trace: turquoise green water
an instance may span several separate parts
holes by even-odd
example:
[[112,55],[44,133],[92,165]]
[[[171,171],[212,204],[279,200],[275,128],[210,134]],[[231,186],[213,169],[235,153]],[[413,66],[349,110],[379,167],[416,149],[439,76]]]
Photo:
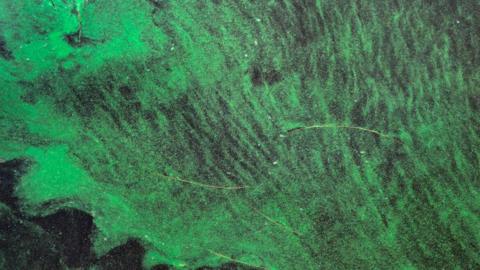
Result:
[[28,158],[33,164],[16,189],[24,213],[34,216],[46,215],[69,206],[91,213],[98,229],[93,247],[99,256],[132,238],[139,239],[148,251],[144,261],[145,269],[161,262],[184,270],[230,262],[263,269],[467,269],[480,268],[480,173],[479,168],[480,124],[480,34],[479,29],[480,5],[478,1],[312,1],[238,1],[86,0],[16,1],[0,0],[0,83],[0,159]]

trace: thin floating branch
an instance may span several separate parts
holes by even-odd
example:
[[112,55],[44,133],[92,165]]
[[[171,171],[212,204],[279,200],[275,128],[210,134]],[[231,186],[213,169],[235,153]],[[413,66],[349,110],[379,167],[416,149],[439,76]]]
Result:
[[238,260],[235,259],[231,257],[215,251],[208,249],[207,250],[214,255],[224,259],[230,260],[232,262],[245,265],[246,266],[258,269],[263,269],[267,270],[267,268],[254,265]]
[[205,184],[200,182],[183,179],[179,177],[173,176],[163,175],[165,178],[174,181],[176,181],[190,184],[206,188],[218,189],[231,190],[236,190],[248,188],[248,186],[225,186],[215,185]]
[[293,128],[286,131],[289,134],[298,131],[302,130],[315,129],[333,128],[344,129],[349,129],[362,131],[371,133],[381,137],[385,137],[392,138],[392,136],[388,135],[385,134],[378,131],[362,127],[354,126],[343,125],[327,124],[322,124],[324,125],[320,125],[302,126]]
[[277,221],[261,212],[261,211],[251,206],[249,207],[256,212],[270,222],[276,225],[281,227],[285,230],[292,233],[297,236],[304,236],[301,233],[291,228],[284,224]]

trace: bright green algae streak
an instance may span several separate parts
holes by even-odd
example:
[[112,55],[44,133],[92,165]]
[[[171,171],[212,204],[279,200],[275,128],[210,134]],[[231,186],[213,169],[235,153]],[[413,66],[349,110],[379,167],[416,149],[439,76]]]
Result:
[[0,63],[0,159],[24,157],[35,162],[15,192],[21,197],[23,210],[32,215],[45,215],[63,207],[75,207],[91,213],[98,228],[94,248],[99,255],[131,238],[137,238],[147,247],[146,268],[160,262],[187,269],[233,261],[251,267],[271,269],[469,269],[480,267],[480,163],[480,65],[479,1],[313,1],[252,1],[202,0],[194,1],[86,0],[16,1],[0,0],[0,34],[5,44]]

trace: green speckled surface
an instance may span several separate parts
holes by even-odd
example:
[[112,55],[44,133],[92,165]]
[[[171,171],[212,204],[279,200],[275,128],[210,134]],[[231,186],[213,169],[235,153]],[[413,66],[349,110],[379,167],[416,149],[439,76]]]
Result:
[[[146,249],[142,267],[148,269],[159,263],[175,269],[193,269],[232,263],[230,267],[274,269],[480,269],[480,151],[480,30],[480,5],[479,1],[415,0],[377,1],[273,0],[269,1],[191,0],[176,1],[156,0],[82,0],[18,1],[0,0],[0,159],[27,159],[30,165],[14,188],[21,213],[27,217],[46,216],[68,207],[90,213],[97,228],[92,236],[93,250],[98,257],[134,238]],[[0,254],[0,266],[11,267],[8,256]]]

